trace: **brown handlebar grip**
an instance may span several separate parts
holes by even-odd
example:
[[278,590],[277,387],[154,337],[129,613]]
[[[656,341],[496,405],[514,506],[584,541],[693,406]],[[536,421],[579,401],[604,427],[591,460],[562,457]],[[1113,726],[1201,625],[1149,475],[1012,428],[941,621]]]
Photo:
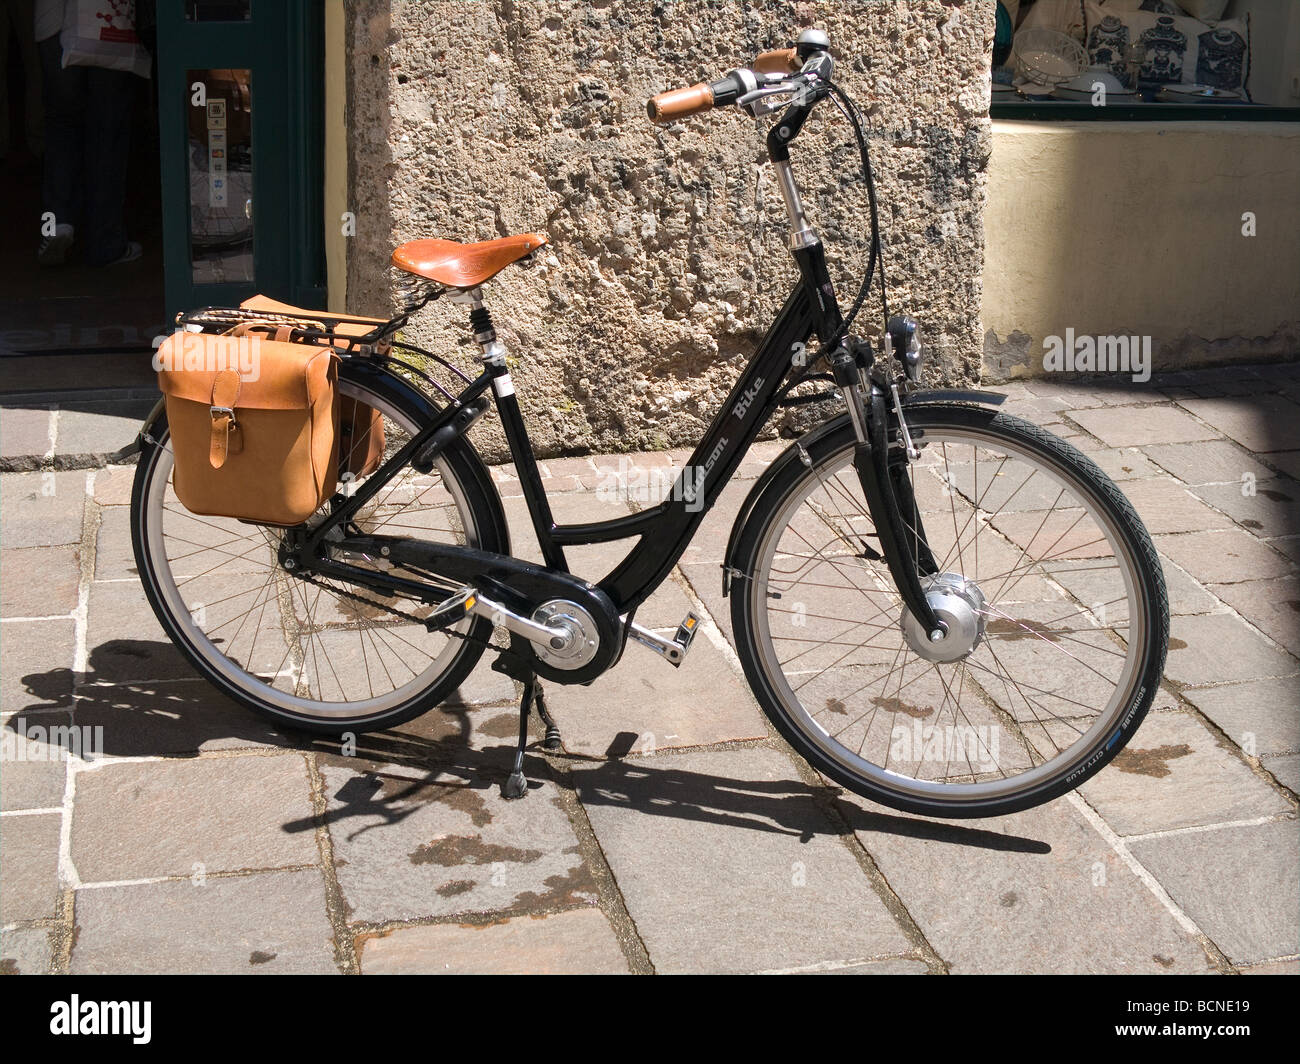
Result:
[[647,113],[653,122],[661,124],[710,110],[714,104],[713,92],[709,84],[699,83],[689,87],[666,91],[656,95],[647,101]]
[[795,48],[782,49],[766,51],[758,55],[752,65],[752,69],[760,73],[768,74],[775,73],[793,73],[799,71],[802,65],[799,59]]

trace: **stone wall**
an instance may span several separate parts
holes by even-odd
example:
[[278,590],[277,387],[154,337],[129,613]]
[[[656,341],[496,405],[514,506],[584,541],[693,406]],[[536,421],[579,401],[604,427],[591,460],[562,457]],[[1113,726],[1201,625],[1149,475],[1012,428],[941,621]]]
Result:
[[[793,3],[770,0],[666,0],[660,2],[532,0],[347,0],[350,201],[358,231],[349,243],[348,305],[354,313],[388,310],[388,256],[394,243],[427,235],[473,241],[536,229],[548,233],[553,244],[533,270],[510,268],[488,286],[489,305],[514,360],[514,376],[539,454],[663,447],[695,442],[794,281],[780,197],[753,121],[731,109],[659,129],[645,119],[645,98],[666,88],[714,79],[766,48],[784,46],[805,26],[829,32],[839,81],[868,115],[884,224],[892,306],[921,320],[936,382],[974,381],[979,373],[985,179],[989,151],[988,80],[994,5],[989,0]],[[857,291],[869,239],[867,200],[849,124],[826,103],[796,146],[796,167],[813,220],[827,244],[842,302]],[[463,307],[435,302],[408,328],[408,339],[469,362],[474,356]],[[489,454],[500,447],[489,426],[475,437]],[[878,325],[865,311],[856,330],[869,335]]]

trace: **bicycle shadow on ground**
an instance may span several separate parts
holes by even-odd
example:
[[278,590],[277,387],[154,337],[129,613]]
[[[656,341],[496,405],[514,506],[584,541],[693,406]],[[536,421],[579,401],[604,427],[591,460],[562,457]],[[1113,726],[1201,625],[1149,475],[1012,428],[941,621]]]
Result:
[[[75,703],[65,698],[74,678],[68,668],[24,675],[23,685],[40,703],[14,712],[3,727],[20,736],[82,747],[65,753],[79,756],[90,741],[97,756],[191,758],[206,750],[264,747],[315,753],[326,782],[328,808],[323,819],[354,836],[401,821],[430,802],[445,802],[489,819],[514,755],[518,710],[512,705],[473,706],[451,702],[395,729],[355,736],[346,742],[280,728],[226,698],[206,681],[193,677],[105,682],[123,659],[155,661],[172,647],[159,641],[111,640],[91,650],[86,674],[77,678]],[[615,806],[647,815],[796,836],[805,842],[820,834],[885,833],[994,850],[1034,853],[1051,852],[1047,842],[1006,832],[865,809],[845,799],[837,786],[804,784],[792,771],[789,780],[757,780],[687,770],[673,754],[608,759],[542,754],[535,729],[524,763],[534,793],[550,785],[577,795],[586,807]],[[286,832],[314,831],[319,823],[314,816],[282,825]],[[55,723],[76,725],[71,733],[56,730]],[[335,769],[350,773],[340,785]],[[611,751],[624,746],[616,736]]]

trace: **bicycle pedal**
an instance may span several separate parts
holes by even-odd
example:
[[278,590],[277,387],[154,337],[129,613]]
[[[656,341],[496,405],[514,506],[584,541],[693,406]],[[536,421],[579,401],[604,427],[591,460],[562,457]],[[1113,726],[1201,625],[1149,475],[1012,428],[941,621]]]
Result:
[[688,612],[684,619],[679,625],[672,640],[681,647],[683,657],[689,649],[699,627],[700,618],[692,612]]
[[425,620],[427,628],[432,631],[450,626],[464,619],[473,607],[476,593],[473,588],[465,587],[435,607],[433,611]]
[[675,667],[680,667],[699,627],[700,618],[692,612],[688,612],[672,638],[667,638],[634,622],[628,626],[628,637],[657,653]]

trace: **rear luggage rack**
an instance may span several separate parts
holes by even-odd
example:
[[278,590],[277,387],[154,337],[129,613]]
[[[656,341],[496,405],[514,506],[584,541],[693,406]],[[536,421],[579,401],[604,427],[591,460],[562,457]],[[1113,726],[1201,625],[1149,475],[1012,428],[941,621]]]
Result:
[[[209,307],[178,313],[175,320],[177,325],[197,327],[201,332],[226,332],[241,324],[262,324],[291,328],[290,340],[298,342],[323,343],[335,347],[340,353],[366,356],[376,353],[376,348],[391,341],[391,337],[407,323],[409,315],[403,314],[376,325],[375,320],[327,314],[294,315],[279,311],[262,311],[236,307]],[[353,326],[351,333],[340,329],[344,326]],[[366,331],[358,332],[355,326],[363,326]]]

